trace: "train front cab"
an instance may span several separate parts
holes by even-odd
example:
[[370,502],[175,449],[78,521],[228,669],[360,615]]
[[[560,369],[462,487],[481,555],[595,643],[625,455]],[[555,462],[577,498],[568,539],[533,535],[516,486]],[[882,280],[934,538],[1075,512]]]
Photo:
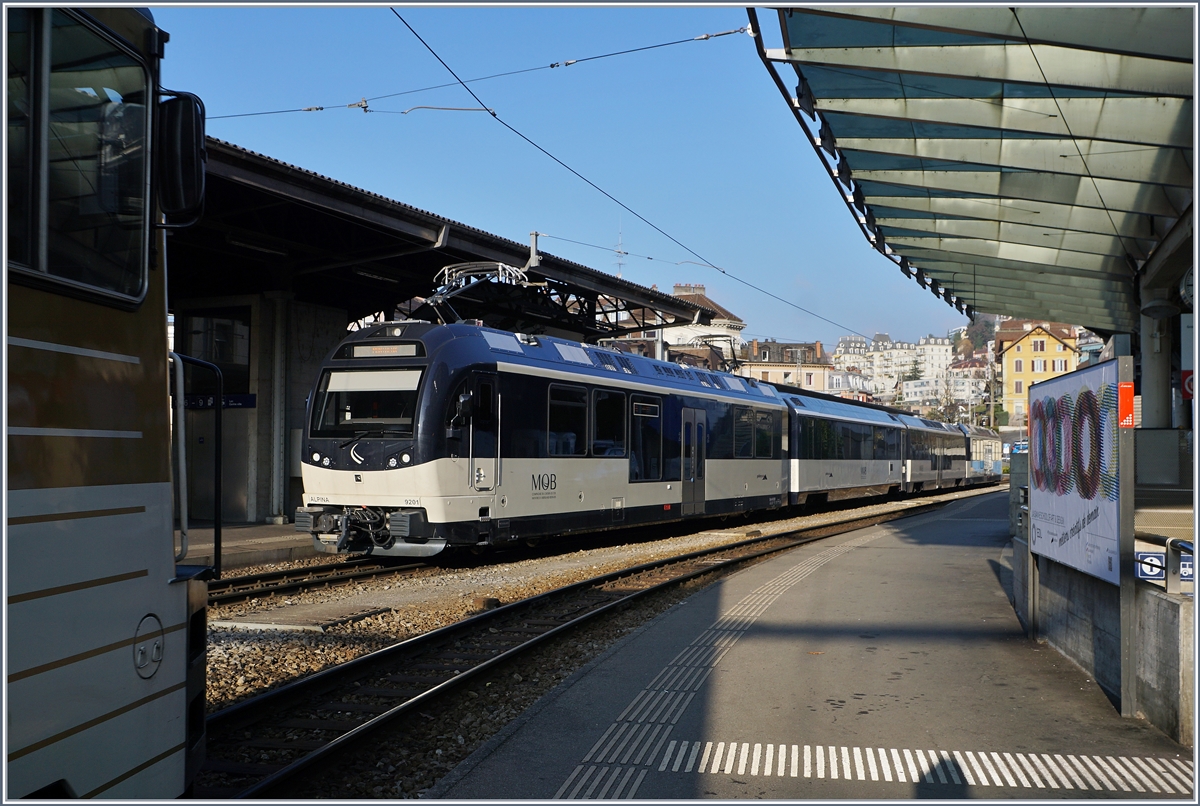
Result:
[[[318,545],[328,551],[365,550],[384,555],[409,556],[450,546],[478,547],[549,536],[782,506],[787,485],[785,409],[770,387],[636,357],[548,337],[516,335],[465,324],[441,326],[397,322],[389,326],[420,342],[423,359],[376,359],[365,352],[371,342],[387,348],[390,339],[375,340],[387,328],[350,337],[335,350],[310,401],[310,435],[303,460],[306,507],[297,512],[297,530],[313,532]],[[334,429],[321,426],[330,373],[342,373],[339,384],[363,388],[371,367],[383,373],[418,369],[424,374],[410,385],[417,403],[409,414],[412,439],[380,440],[367,407]],[[369,540],[339,533],[336,527],[365,506],[376,511],[367,517],[388,525]],[[358,408],[348,399],[333,406]],[[398,521],[405,525],[405,534],[390,526]]]

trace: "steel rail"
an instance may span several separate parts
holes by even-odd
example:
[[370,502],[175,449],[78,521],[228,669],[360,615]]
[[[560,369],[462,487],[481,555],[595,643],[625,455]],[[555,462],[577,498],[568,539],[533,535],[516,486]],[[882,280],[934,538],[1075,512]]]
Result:
[[427,567],[423,562],[400,565],[386,565],[373,558],[366,557],[325,564],[224,579],[216,584],[210,584],[208,601],[210,606],[236,601],[304,590],[312,587],[323,586],[396,573],[401,573]]

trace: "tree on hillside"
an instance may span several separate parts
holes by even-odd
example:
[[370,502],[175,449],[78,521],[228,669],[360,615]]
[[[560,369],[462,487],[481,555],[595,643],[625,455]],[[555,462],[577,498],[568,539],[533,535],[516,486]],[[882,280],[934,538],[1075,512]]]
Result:
[[902,376],[901,380],[905,381],[921,379],[921,374],[920,363],[918,359],[914,358],[909,370]]
[[995,316],[988,314],[978,314],[975,320],[969,324],[965,332],[965,337],[970,340],[974,350],[983,350],[986,346],[987,342],[994,337],[995,329]]

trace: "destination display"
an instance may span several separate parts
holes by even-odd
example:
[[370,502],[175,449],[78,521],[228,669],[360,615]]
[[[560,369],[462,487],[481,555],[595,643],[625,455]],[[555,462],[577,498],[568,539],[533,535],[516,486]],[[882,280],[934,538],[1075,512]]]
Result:
[[1029,472],[1030,550],[1114,584],[1119,584],[1120,486],[1118,464],[1119,400],[1117,361],[1112,361],[1037,384],[1029,389]]

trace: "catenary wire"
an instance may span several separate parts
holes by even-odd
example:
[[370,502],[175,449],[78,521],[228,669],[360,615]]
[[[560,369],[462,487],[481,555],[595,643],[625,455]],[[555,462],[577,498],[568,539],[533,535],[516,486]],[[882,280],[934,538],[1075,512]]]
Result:
[[[827,323],[867,338],[864,334],[794,303],[752,283],[714,264],[586,177],[506,122],[494,111],[490,114],[504,127],[629,213],[700,261],[701,265],[712,268],[731,279],[778,301]],[[474,99],[481,108],[488,108],[474,92],[396,10],[392,8],[393,13]]]
[[[746,27],[710,34],[706,33],[698,36],[576,59],[572,59],[539,66],[509,71],[468,79],[464,83],[474,83],[533,72],[571,66],[577,64],[668,47],[691,42],[704,41],[733,34],[746,32]],[[322,111],[328,108],[336,108],[360,106],[362,102],[370,102],[451,87],[458,86],[459,82],[447,82],[447,83],[365,98],[357,104],[337,104],[319,105],[300,108],[213,116],[209,116],[208,120],[213,120],[282,114],[295,112]],[[386,111],[372,109],[371,112]]]

